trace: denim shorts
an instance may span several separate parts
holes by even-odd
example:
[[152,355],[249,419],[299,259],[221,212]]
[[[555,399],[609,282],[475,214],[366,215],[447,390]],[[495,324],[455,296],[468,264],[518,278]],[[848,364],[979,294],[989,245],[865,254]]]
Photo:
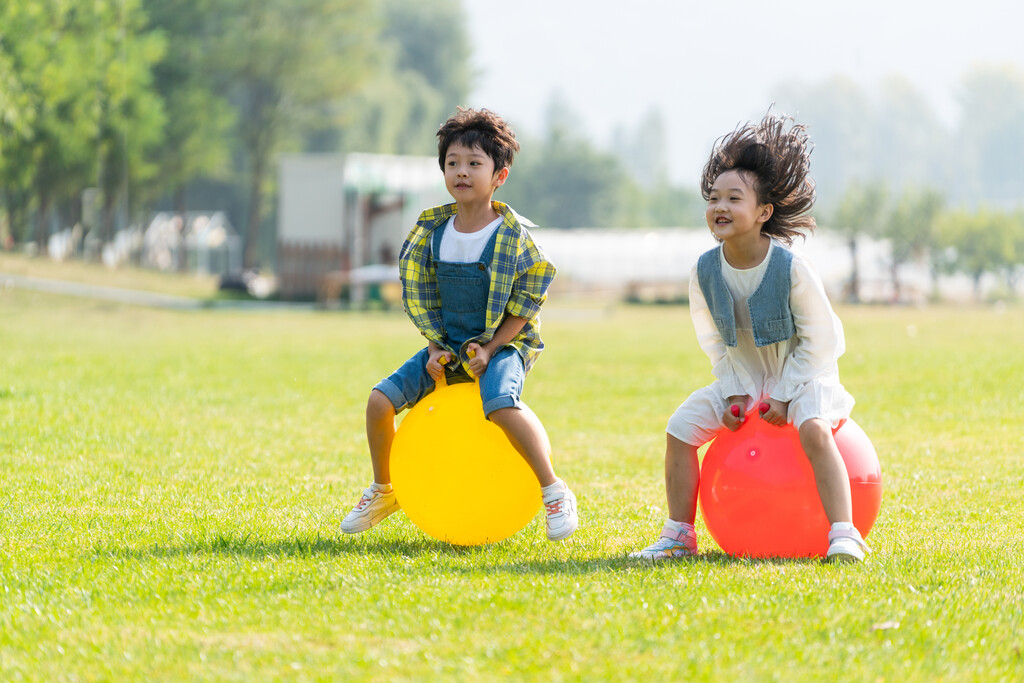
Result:
[[[481,396],[485,417],[499,409],[519,406],[525,378],[525,368],[522,358],[512,346],[506,346],[493,356],[479,382]],[[416,404],[435,389],[436,383],[426,371],[426,364],[429,358],[428,348],[424,348],[413,356],[392,374],[378,383],[374,388],[385,394],[398,412]],[[446,368],[446,381],[450,384],[474,381],[461,364],[453,368]]]

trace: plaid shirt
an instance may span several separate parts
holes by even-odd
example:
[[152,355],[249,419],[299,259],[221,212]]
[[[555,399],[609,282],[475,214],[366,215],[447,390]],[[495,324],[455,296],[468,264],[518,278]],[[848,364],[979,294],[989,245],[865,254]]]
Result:
[[510,343],[522,356],[528,372],[544,347],[539,334],[539,312],[546,298],[546,292],[557,271],[536,245],[523,223],[532,224],[520,218],[508,205],[493,201],[493,208],[504,218],[497,232],[483,334],[466,342],[458,350],[452,347],[445,334],[431,246],[433,232],[458,211],[455,203],[425,210],[404,243],[400,253],[399,266],[403,287],[403,304],[406,312],[424,337],[457,355],[468,371],[468,359],[464,350],[471,340],[483,345],[491,339],[507,315],[525,318],[528,322]]

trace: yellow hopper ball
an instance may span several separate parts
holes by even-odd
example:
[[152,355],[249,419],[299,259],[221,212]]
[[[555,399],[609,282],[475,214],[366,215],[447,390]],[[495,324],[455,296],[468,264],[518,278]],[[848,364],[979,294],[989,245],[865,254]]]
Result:
[[411,409],[399,426],[391,449],[391,474],[395,492],[402,509],[413,523],[427,534],[441,541],[467,546],[497,542],[518,532],[537,514],[541,501],[538,480],[526,462],[510,443],[502,430],[484,418],[478,382],[446,385],[442,379],[435,390]]

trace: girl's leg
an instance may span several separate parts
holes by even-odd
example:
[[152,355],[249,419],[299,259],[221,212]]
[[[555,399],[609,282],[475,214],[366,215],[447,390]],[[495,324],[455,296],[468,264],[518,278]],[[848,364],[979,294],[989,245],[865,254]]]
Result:
[[665,461],[665,476],[669,518],[674,521],[694,525],[697,505],[699,482],[699,468],[697,448],[674,437],[668,433]]
[[826,421],[815,418],[803,422],[799,429],[800,441],[813,469],[817,487],[828,521],[833,524],[839,522],[852,523],[852,507],[849,477],[844,463],[835,442],[831,428]]
[[501,408],[490,413],[488,418],[503,430],[516,451],[525,459],[535,474],[542,487],[549,486],[557,481],[551,462],[551,448],[549,438],[539,418],[523,403],[518,407]]
[[666,492],[669,516],[658,537],[653,543],[642,550],[630,553],[630,557],[654,561],[695,556],[698,552],[697,541],[694,528],[699,482],[699,469],[697,448],[667,433],[665,465]]
[[372,464],[375,483],[384,485],[391,483],[390,470],[390,453],[396,431],[395,424],[396,411],[389,398],[378,389],[373,389],[367,404],[366,415],[366,433]]
[[687,441],[706,442],[715,437],[715,430],[721,427],[720,416],[726,411],[726,406],[716,386],[712,385],[695,391],[680,405],[669,419],[666,429],[665,482],[668,510],[668,518],[655,541],[641,550],[630,553],[630,557],[654,561],[695,556],[699,550],[694,526],[698,496],[700,476],[697,447]]

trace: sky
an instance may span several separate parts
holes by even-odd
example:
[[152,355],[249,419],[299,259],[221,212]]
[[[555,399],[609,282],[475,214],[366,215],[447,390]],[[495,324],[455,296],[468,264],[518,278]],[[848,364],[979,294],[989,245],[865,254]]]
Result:
[[668,126],[669,174],[677,182],[694,182],[715,139],[744,122],[761,118],[783,84],[816,84],[836,75],[852,78],[869,93],[891,74],[907,78],[931,101],[941,121],[954,122],[957,81],[976,64],[1013,64],[1024,69],[1024,0],[857,0],[739,0],[694,2],[686,0],[462,0],[470,31],[476,80],[468,105],[496,110],[518,130],[539,136],[544,130],[545,112],[556,93],[572,107],[586,134],[598,148],[608,149],[616,127],[634,128],[654,108],[659,108]]

